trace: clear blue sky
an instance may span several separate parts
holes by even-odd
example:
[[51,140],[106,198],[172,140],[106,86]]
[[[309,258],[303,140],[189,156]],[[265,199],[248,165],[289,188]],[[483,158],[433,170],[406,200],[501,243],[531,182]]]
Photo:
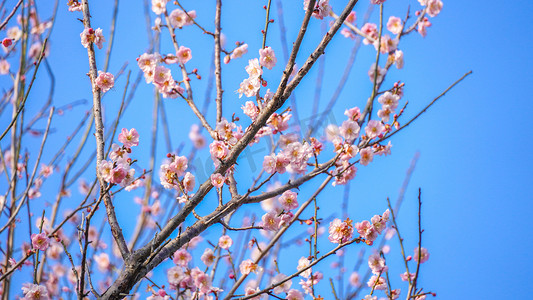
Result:
[[[533,109],[528,90],[533,82],[533,60],[529,50],[533,46],[532,27],[533,2],[521,1],[513,5],[495,1],[448,1],[439,16],[433,19],[425,40],[415,33],[405,38],[399,47],[406,53],[404,70],[390,72],[387,84],[400,80],[406,83],[404,99],[409,100],[407,117],[415,114],[449,85],[470,69],[474,72],[405,131],[392,139],[392,156],[380,157],[367,167],[361,167],[350,188],[349,217],[357,221],[382,213],[386,206],[386,196],[395,199],[413,155],[420,151],[420,157],[409,186],[400,216],[400,227],[406,239],[407,251],[411,252],[416,244],[416,198],[418,187],[422,188],[424,243],[431,253],[430,261],[423,266],[421,281],[426,290],[437,292],[439,299],[473,299],[528,298],[533,262],[529,255],[533,242],[529,231],[533,228],[531,187],[533,176],[533,161],[528,154],[532,146],[529,119]],[[68,13],[61,0],[58,17],[51,40],[50,62],[57,80],[55,103],[60,106],[78,99],[91,99],[87,70],[86,49],[80,45],[81,13]],[[224,107],[226,119],[233,110],[244,120],[240,106],[247,100],[233,93],[246,75],[244,68],[248,60],[256,57],[262,41],[260,32],[264,24],[264,1],[223,0],[222,26],[229,45],[239,40],[248,43],[249,54],[223,67]],[[148,43],[141,1],[120,1],[116,41],[111,57],[110,72],[116,73],[126,61],[133,77],[138,73],[135,59],[147,49]],[[368,46],[361,49],[348,82],[334,111],[335,120],[341,123],[345,107],[363,106],[371,87],[366,73],[376,52]],[[121,127],[139,129],[143,145],[135,155],[141,166],[146,167],[151,123],[152,88],[142,81],[132,104],[125,114]],[[212,53],[211,38],[193,26],[179,32],[180,43],[192,49],[193,58],[188,64],[190,69],[197,67],[203,78],[200,82],[194,81],[195,97],[200,107],[203,102]],[[321,96],[322,110],[334,91],[354,42],[338,35],[326,51],[326,65]],[[188,141],[188,124],[195,119],[187,106],[179,100],[164,100],[172,134],[173,149]],[[317,73],[315,67],[295,93],[301,119],[310,116]],[[294,40],[303,13],[302,1],[284,1],[287,40]],[[101,27],[108,38],[112,7],[112,1],[91,1],[92,27]],[[61,141],[89,106],[85,105],[55,119],[53,140]],[[210,30],[214,28],[214,1],[199,4],[192,0],[182,2],[187,9],[197,9],[198,22]],[[111,121],[120,103],[126,79],[123,75],[116,81],[116,87],[105,95],[107,122]],[[37,110],[46,98],[49,81],[43,76],[36,83],[27,106],[29,112]],[[325,217],[341,204],[344,188],[328,188],[327,196],[320,199]],[[299,61],[299,66],[321,36],[321,22],[313,18]],[[275,6],[270,17],[276,20],[266,42],[274,48],[280,62],[284,61],[279,40],[278,18]],[[405,16],[406,2],[418,9],[418,1],[385,1],[385,15]],[[397,243],[393,239],[390,260],[393,275],[402,273]],[[128,219],[130,212],[121,209],[118,214],[127,236],[132,233],[134,220]],[[264,74],[271,88],[276,87],[282,64]],[[253,165],[245,159],[240,159],[242,183],[248,182]],[[367,8],[368,0],[361,0],[356,7],[359,26]],[[132,197],[125,195],[116,200],[119,208],[131,207]],[[164,34],[161,53],[173,52],[167,34]],[[210,166],[209,153],[204,150],[197,165]],[[310,194],[319,180],[302,187],[302,197]],[[158,162],[164,158],[166,147],[162,139],[158,147]],[[251,159],[260,167],[263,154],[254,154]],[[45,16],[53,7],[40,3],[40,10]],[[340,13],[340,1],[331,1],[335,12]],[[104,50],[98,52],[98,65],[103,66]],[[208,120],[214,120],[214,105],[210,105]],[[377,22],[379,12],[375,10],[370,21]],[[0,78],[0,85],[7,85],[5,78]],[[354,248],[348,253],[357,254],[359,248]],[[3,114],[1,124],[8,122]],[[219,234],[219,227],[210,236]],[[35,138],[35,148],[41,142]],[[331,246],[325,243],[324,252]]]

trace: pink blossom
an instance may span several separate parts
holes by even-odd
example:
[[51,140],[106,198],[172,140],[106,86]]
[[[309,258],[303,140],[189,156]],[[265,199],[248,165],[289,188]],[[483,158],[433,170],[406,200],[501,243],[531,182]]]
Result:
[[399,17],[391,16],[390,16],[388,21],[387,24],[387,28],[390,32],[394,34],[398,34],[401,32],[402,28],[402,21]]
[[[424,262],[428,261],[429,257],[429,253],[427,249],[422,247],[420,250],[421,255],[420,258],[420,263],[424,263]],[[414,257],[413,255],[414,260],[418,262],[419,260],[419,249],[417,246],[414,250]]]
[[94,255],[94,260],[96,263],[98,268],[101,272],[105,272],[109,270],[110,264],[109,255],[105,253],[102,253],[98,255]]
[[369,280],[367,283],[368,287],[372,288],[373,286],[375,290],[386,290],[387,288],[387,284],[385,279],[383,276],[373,275]]
[[46,300],[50,299],[49,296],[48,291],[46,287],[42,285],[33,284],[29,283],[24,283],[22,289],[24,295],[24,299],[29,300]]
[[264,230],[271,231],[277,231],[279,228],[281,219],[280,218],[275,211],[270,211],[272,212],[267,213],[262,216],[262,225]]
[[166,5],[168,1],[169,0],[152,0],[152,10],[156,15],[160,15],[164,13],[166,10]]
[[172,161],[169,166],[170,169],[178,175],[176,176],[183,176],[185,173],[185,171],[188,167],[188,159],[184,156],[174,156]]
[[[399,40],[397,39],[393,39],[388,35],[383,35],[381,38],[381,47],[379,47],[380,51],[382,54],[386,54],[396,50]],[[378,50],[379,42],[378,44],[378,39],[376,39],[374,45],[375,49]]]
[[394,53],[394,62],[397,68],[398,69],[402,69],[404,65],[404,63],[403,52],[400,50],[396,50]]
[[428,0],[427,3],[427,13],[429,16],[434,17],[438,15],[441,11],[443,6],[443,4],[441,0]]
[[3,59],[0,59],[0,75],[4,75],[9,74],[10,65],[8,61]]
[[139,142],[139,135],[136,129],[134,128],[127,130],[126,128],[122,128],[121,132],[118,137],[119,142],[123,143],[124,147],[130,148],[133,146],[138,146]]
[[103,46],[103,42],[105,42],[105,38],[103,36],[102,29],[99,28],[95,30],[91,28],[85,28],[83,32],[80,34],[81,40],[82,45],[86,48],[88,48],[91,43],[95,43],[100,50]]
[[304,299],[303,295],[300,291],[293,289],[291,289],[287,294],[286,300],[302,300]]
[[401,276],[402,281],[407,281],[412,280],[410,281],[414,280],[414,279],[416,275],[415,273],[409,273],[409,277],[411,278],[408,278],[407,272],[403,272],[405,273],[400,274],[400,278]]
[[277,61],[277,59],[273,50],[271,47],[265,47],[264,49],[260,49],[259,52],[260,56],[259,60],[260,64],[270,70],[276,65]]
[[346,19],[346,22],[353,24],[354,24],[357,18],[356,16],[356,12],[354,11],[350,12],[350,13]]
[[374,120],[370,120],[367,125],[365,129],[365,132],[369,139],[373,139],[379,137],[385,129],[383,125],[380,121]]
[[190,260],[191,262],[192,256],[184,249],[178,249],[174,254],[173,262],[177,265],[182,267],[186,267],[189,262]]
[[373,40],[370,40],[367,38],[364,39],[363,42],[366,45],[373,43],[373,41],[377,39],[378,37],[377,25],[373,23],[366,23],[361,27],[361,31],[367,36]]
[[170,23],[173,28],[181,28],[184,26],[193,24],[193,19],[196,18],[196,12],[193,10],[186,13],[180,9],[176,9],[171,12],[169,16],[170,20]]
[[379,275],[387,271],[389,269],[388,268],[385,264],[385,259],[383,258],[378,254],[373,254],[369,256],[368,260],[368,264],[370,268],[374,274]]
[[351,120],[347,120],[342,123],[342,125],[339,130],[340,134],[347,140],[353,140],[357,138],[359,134],[360,130],[360,128],[357,122]]
[[234,49],[230,57],[231,59],[235,59],[241,57],[248,52],[248,45],[246,44],[244,44]]
[[[297,270],[300,271],[310,265],[310,260],[305,257],[301,257],[298,262]],[[309,278],[310,277],[312,273],[312,269],[310,268],[300,273],[300,277],[301,276],[305,278]]]
[[346,38],[355,39],[356,35],[348,28],[345,27],[341,29],[340,34],[344,36]]
[[279,202],[284,209],[288,211],[297,208],[299,204],[298,205],[297,199],[297,195],[295,192],[289,191],[285,191],[278,199]]
[[358,273],[354,271],[350,276],[349,278],[349,282],[351,286],[356,287],[360,286],[360,277]]
[[390,106],[393,111],[398,107],[398,105],[400,97],[397,95],[387,91],[388,92],[386,92],[378,98],[378,102],[384,106]]
[[[288,292],[292,284],[292,282],[293,281],[289,280],[277,286],[273,289],[274,294],[278,294],[286,292]],[[272,279],[272,284],[277,284],[287,278],[287,276],[281,273],[277,275]]]
[[425,37],[427,34],[427,27],[429,27],[432,25],[426,17],[422,21],[418,23],[417,29],[419,33],[422,37]]
[[378,64],[377,69],[377,77],[375,74],[376,69],[376,65],[377,64],[373,63],[368,72],[368,76],[369,76],[371,82],[375,82],[374,81],[375,76],[377,80],[377,84],[381,83],[385,75],[386,75],[387,69],[383,68],[381,68]]
[[123,167],[123,165],[117,165],[116,167],[111,170],[111,176],[109,182],[108,180],[109,183],[120,184],[126,176],[127,172]]
[[251,97],[255,95],[259,89],[260,87],[260,82],[258,78],[248,78],[243,80],[240,85],[239,90],[238,88],[237,93],[239,93],[239,98],[241,98],[243,94],[247,97]]
[[213,158],[222,159],[223,159],[227,156],[229,152],[226,146],[223,142],[219,141],[214,141],[210,144],[209,149],[210,147],[210,153]]
[[77,11],[82,11],[82,3],[78,2],[78,0],[69,0],[67,4],[69,6],[68,11],[72,12]]
[[194,190],[195,184],[195,177],[192,173],[188,172],[187,172],[184,177],[183,180],[183,184],[185,192],[191,192]]
[[337,218],[330,222],[329,231],[329,235],[328,239],[333,243],[344,243],[348,241],[352,238],[354,229],[352,222],[349,218],[343,221]]
[[251,101],[247,101],[244,106],[241,107],[245,115],[246,115],[251,118],[252,121],[254,121],[259,114],[259,108]]
[[371,242],[372,242],[377,238],[378,234],[374,227],[372,225],[369,221],[366,220],[360,223],[356,223],[355,226],[358,232],[361,236],[363,238]]
[[[331,7],[329,4],[329,0],[318,0],[320,1],[316,1],[315,6],[313,10],[312,16],[316,18],[321,20],[325,17],[329,16],[331,12]],[[304,10],[308,11],[307,10],[309,5],[309,0],[304,0]]]
[[248,73],[250,78],[258,78],[262,75],[263,71],[260,64],[259,65],[259,61],[256,57],[255,59],[249,60],[249,62],[248,66],[245,67],[246,72]]
[[390,106],[386,105],[379,110],[378,111],[378,117],[382,119],[380,120],[383,122],[389,122],[390,118],[390,115],[395,112],[394,111]]
[[[250,287],[246,287],[245,290],[245,296],[249,296],[254,294],[260,291],[260,289],[258,287],[254,288]],[[260,300],[261,298],[260,294],[259,296],[256,296],[249,299],[251,300]]]
[[178,58],[178,61],[183,64],[187,63],[192,57],[191,51],[189,48],[182,46],[181,45],[177,53],[176,54]]
[[[137,63],[140,69],[144,72],[153,71],[157,65],[161,58],[159,54],[157,53],[152,54],[144,53],[138,58],[137,59]],[[152,73],[152,77],[153,79],[153,75]]]
[[212,174],[210,178],[211,178],[211,182],[213,186],[217,188],[221,188],[223,186],[225,181],[225,177],[222,175],[218,173],[214,173],[216,174]]
[[49,243],[50,241],[46,233],[42,232],[44,233],[34,234],[33,233],[31,237],[32,243],[32,245],[34,249],[38,249],[39,250],[44,251],[49,247]]
[[365,149],[360,150],[360,164],[365,166],[369,164],[369,163],[373,161],[373,152],[372,148],[368,147],[364,148]]
[[249,259],[242,261],[239,267],[241,274],[246,275],[250,274],[252,272],[257,274],[257,273],[262,271],[262,268]]
[[371,0],[369,1],[373,4],[380,5],[378,4],[383,4],[386,0]]
[[181,282],[186,276],[183,271],[181,267],[177,266],[175,266],[167,270],[167,276],[169,284],[176,286],[180,284]]
[[212,265],[214,263],[215,257],[213,250],[207,247],[201,257],[202,262],[208,267]]
[[224,235],[219,238],[219,244],[218,242],[219,247],[226,250],[228,249],[232,246],[233,242],[231,238],[228,235]]

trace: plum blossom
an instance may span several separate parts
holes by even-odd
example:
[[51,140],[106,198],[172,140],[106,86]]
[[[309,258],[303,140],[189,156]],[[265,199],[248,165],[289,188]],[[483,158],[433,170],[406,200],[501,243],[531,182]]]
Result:
[[345,27],[341,29],[340,34],[344,36],[346,38],[355,39],[356,37],[356,35],[348,28]]
[[[422,247],[420,251],[421,255],[420,258],[420,263],[424,263],[424,262],[428,261],[429,257],[429,253],[427,249]],[[418,262],[419,260],[419,249],[417,246],[414,250],[414,254],[413,259]]]
[[85,28],[83,32],[80,34],[81,40],[82,45],[86,48],[88,48],[91,42],[97,45],[98,49],[102,49],[103,45],[103,42],[105,42],[105,38],[103,36],[102,30],[103,29],[99,28],[95,30],[91,28]]
[[298,195],[294,192],[290,191],[285,191],[278,199],[279,202],[284,209],[288,211],[294,209],[298,207],[297,196]]
[[188,172],[184,175],[183,181],[183,185],[185,192],[191,192],[194,190],[195,184],[195,177],[192,173]]
[[373,152],[372,148],[368,147],[364,148],[365,149],[360,150],[360,164],[365,166],[369,164],[369,163],[373,161]]
[[184,26],[193,24],[193,19],[196,18],[196,11],[193,10],[186,13],[180,9],[176,9],[171,12],[169,16],[170,20],[170,23],[173,28],[181,28]]
[[232,246],[233,242],[231,238],[228,235],[224,235],[219,238],[219,244],[218,242],[219,247],[226,250],[228,249]]
[[362,42],[366,45],[372,44],[374,40],[376,40],[378,37],[377,25],[373,23],[365,23],[361,28],[361,30],[365,35],[366,36],[372,39],[373,40],[366,38]]
[[247,101],[244,106],[241,107],[245,115],[246,115],[251,118],[252,121],[254,121],[257,117],[259,114],[259,109],[255,104],[255,103],[251,101]]
[[[301,257],[298,262],[297,270],[300,271],[310,265],[310,260],[305,257]],[[310,277],[312,273],[312,269],[310,268],[305,271],[299,274],[303,277],[305,278],[309,278]]]
[[256,274],[262,271],[262,267],[259,266],[251,260],[249,259],[242,261],[239,267],[241,274],[246,275],[247,275],[253,272],[253,273],[257,273]]
[[377,69],[377,75],[375,75],[376,73],[376,65],[377,64],[373,63],[368,72],[368,76],[369,76],[371,82],[374,82],[374,78],[376,77],[377,84],[381,83],[384,77],[387,72],[387,69],[385,68],[381,68],[378,64]]
[[434,17],[438,15],[441,11],[443,6],[443,4],[441,0],[428,0],[427,3],[427,14],[432,17]]
[[263,71],[260,64],[259,65],[259,61],[256,57],[255,59],[249,60],[249,62],[248,66],[245,67],[246,72],[248,73],[250,78],[258,78],[262,75]]
[[349,278],[349,282],[351,286],[356,287],[360,286],[360,276],[356,271],[352,272]]
[[[312,15],[314,17],[321,20],[325,17],[329,16],[331,11],[331,7],[329,4],[329,0],[317,0],[314,7]],[[304,0],[304,10],[307,11],[309,4],[309,0]]]
[[152,0],[152,10],[156,15],[160,15],[164,13],[166,10],[166,5],[168,1],[169,0]]
[[392,110],[395,110],[398,106],[400,97],[399,96],[388,91],[387,91],[378,98],[378,102],[384,106],[390,106]]
[[190,260],[191,261],[192,260],[192,256],[184,249],[178,249],[174,254],[173,262],[177,265],[182,267],[186,267]]
[[46,287],[42,285],[33,284],[29,283],[24,283],[22,289],[24,295],[24,299],[29,300],[46,300],[50,299],[49,296],[48,291]]
[[246,44],[244,44],[234,49],[230,57],[231,59],[235,59],[241,57],[248,52],[248,45]]
[[8,61],[3,59],[0,59],[0,75],[4,75],[9,74],[10,65]]
[[373,275],[369,280],[367,283],[368,287],[372,288],[373,286],[375,290],[386,290],[387,288],[387,284],[385,278],[381,276],[375,275]]
[[353,140],[357,138],[359,134],[360,130],[360,127],[357,122],[351,120],[347,120],[342,123],[342,125],[339,130],[340,135],[346,139],[347,140]]
[[381,38],[380,43],[381,41],[381,46],[380,48],[379,45],[378,40],[375,40],[374,46],[377,51],[379,47],[379,51],[383,54],[389,53],[396,50],[397,46],[399,42],[398,39],[393,39],[388,35],[383,35]]
[[49,246],[50,239],[48,238],[47,234],[43,232],[43,233],[36,234],[32,234],[31,238],[32,242],[32,245],[34,249],[39,249],[37,250],[45,251]]
[[215,188],[220,188],[224,185],[225,179],[225,177],[219,173],[215,173],[217,174],[212,174],[210,178],[211,178],[211,182]]
[[102,92],[104,93],[106,92],[114,86],[114,78],[113,74],[106,72],[99,71],[98,73],[98,77],[96,78],[95,83]]
[[279,228],[281,219],[275,211],[270,211],[272,212],[267,213],[262,216],[262,225],[264,230],[273,231],[277,231]]
[[402,69],[404,65],[403,51],[399,50],[396,50],[394,53],[394,62],[397,68],[398,69]]
[[378,4],[383,4],[386,0],[371,0],[369,1],[373,4],[380,5]]
[[373,254],[369,256],[368,260],[368,264],[371,270],[375,275],[379,275],[387,271],[389,269],[388,268],[385,264],[385,259],[383,258],[378,254]]
[[399,17],[391,16],[388,21],[387,24],[387,28],[390,32],[394,34],[398,34],[401,32],[402,28],[402,21]]
[[192,57],[191,51],[189,48],[182,46],[180,46],[180,47],[176,54],[179,62],[183,64],[187,63]]
[[239,92],[239,98],[241,98],[243,94],[247,97],[251,97],[255,95],[259,89],[260,87],[260,82],[258,78],[245,78],[242,83],[241,81],[240,87],[237,91],[238,94]]
[[[277,286],[273,289],[274,294],[279,294],[284,292],[288,292],[292,284],[292,282],[293,281],[289,280]],[[272,284],[276,284],[284,280],[287,276],[281,273],[277,275],[272,279]]]
[[210,144],[209,149],[210,147],[210,153],[214,161],[216,157],[218,159],[223,159],[227,156],[229,152],[226,146],[223,142],[219,141],[214,141]]
[[369,221],[365,220],[365,221],[358,223],[355,224],[355,228],[356,228],[361,237],[371,242],[372,242],[377,238],[378,234],[378,233]]
[[208,267],[212,265],[214,262],[215,258],[216,258],[212,249],[208,248],[207,247],[201,257],[202,262]]
[[110,265],[110,261],[109,256],[107,253],[102,253],[98,255],[94,255],[94,260],[96,263],[98,268],[101,272],[105,272],[109,270]]
[[329,231],[329,235],[328,239],[333,243],[338,243],[338,244],[346,242],[352,238],[354,229],[352,220],[348,219],[342,221],[337,218],[330,222]]
[[277,59],[273,50],[271,47],[265,47],[264,49],[260,49],[259,52],[260,56],[259,61],[260,64],[270,70],[276,65],[277,61]]
[[291,289],[287,294],[286,300],[303,300],[304,298],[303,294],[299,291],[295,289]]
[[365,132],[369,139],[373,139],[379,137],[385,129],[383,125],[380,121],[374,120],[370,120],[367,125],[365,129]]
[[130,148],[133,146],[138,146],[139,142],[139,135],[136,129],[134,128],[127,130],[126,128],[122,128],[121,132],[118,137],[119,142],[123,143],[124,147]]

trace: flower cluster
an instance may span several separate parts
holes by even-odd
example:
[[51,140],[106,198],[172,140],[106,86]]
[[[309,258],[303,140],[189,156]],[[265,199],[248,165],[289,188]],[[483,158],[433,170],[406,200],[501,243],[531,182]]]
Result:
[[153,83],[164,98],[176,98],[184,93],[185,89],[179,85],[177,81],[173,79],[170,69],[160,64],[161,63],[169,64],[179,62],[184,64],[192,57],[189,49],[183,46],[181,46],[176,56],[170,55],[163,57],[158,53],[151,54],[145,53],[140,56],[137,60],[138,66],[144,73],[146,83]]
[[194,24],[194,23],[193,19],[196,18],[196,11],[192,10],[192,11],[185,12],[180,9],[176,9],[171,12],[169,16],[170,20],[170,25],[174,28],[181,28],[184,26],[190,25]]
[[[332,11],[331,7],[329,4],[329,0],[320,0],[315,2],[315,6],[313,10],[312,16],[320,20],[321,20],[326,17],[329,16]],[[303,10],[307,11],[309,4],[309,0],[304,0],[304,5]]]
[[102,49],[103,45],[103,42],[105,42],[105,39],[103,35],[101,27],[95,30],[91,28],[85,28],[83,32],[80,34],[81,40],[82,45],[86,48],[90,47],[91,42],[97,45],[98,49]]
[[169,154],[166,156],[170,159],[160,166],[160,179],[161,183],[165,189],[173,189],[181,191],[185,194],[194,190],[195,184],[195,176],[189,172],[185,172],[188,167],[188,159],[184,156],[178,156],[173,154]]
[[[297,134],[289,134],[287,135],[283,135],[280,139],[280,143],[281,151],[277,154],[272,153],[272,154],[264,157],[263,165],[264,171],[270,174],[276,172],[282,174],[287,171],[294,174],[305,174],[307,169],[307,162],[312,157],[315,152],[315,148],[307,142],[299,142]],[[320,148],[317,141],[315,139],[315,146]]]
[[365,239],[367,244],[371,245],[375,240],[378,236],[378,235],[382,233],[386,227],[386,224],[389,219],[390,215],[390,211],[388,209],[381,215],[376,215],[372,217],[370,222],[366,220],[362,222],[354,224],[361,238]]
[[104,93],[106,92],[114,86],[114,76],[110,73],[99,71],[98,72],[98,76],[95,81],[95,83],[102,92]]
[[344,222],[336,218],[330,223],[329,230],[329,235],[328,239],[333,243],[339,244],[344,243],[348,241],[352,238],[354,230],[353,221],[348,218]]
[[123,128],[117,139],[124,145],[120,146],[116,144],[112,144],[112,150],[109,154],[110,161],[106,160],[101,161],[98,166],[98,172],[106,182],[113,184],[119,184],[123,187],[127,187],[128,191],[139,183],[134,183],[135,179],[134,177],[135,171],[131,166],[133,162],[129,156],[132,146],[137,146],[139,142],[139,135],[135,128],[128,130]]
[[[260,57],[258,60],[257,58],[249,60],[249,64],[245,68],[246,72],[248,73],[249,77],[245,79],[241,83],[239,89],[235,92],[239,93],[239,98],[241,98],[243,94],[247,97],[251,97],[256,95],[260,88],[261,84],[264,84],[266,87],[266,83],[261,77],[263,73],[262,67],[265,67],[270,70],[276,65],[277,59],[273,50],[271,47],[267,47],[259,50]],[[235,52],[238,48],[233,51]]]

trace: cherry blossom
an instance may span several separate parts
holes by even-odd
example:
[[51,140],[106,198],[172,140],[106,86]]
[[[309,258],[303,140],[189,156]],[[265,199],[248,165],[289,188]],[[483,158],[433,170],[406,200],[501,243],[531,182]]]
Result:
[[402,21],[399,17],[391,16],[390,16],[388,21],[387,24],[387,28],[390,32],[394,34],[398,34],[401,32],[402,28]]
[[[421,255],[420,258],[420,263],[424,263],[424,262],[428,261],[429,257],[429,253],[427,249],[422,247],[420,251]],[[419,249],[417,246],[414,250],[414,254],[413,259],[418,262],[419,260]]]
[[219,238],[219,244],[218,242],[219,247],[226,250],[230,248],[232,246],[233,242],[233,240],[228,235],[224,235]]
[[43,233],[36,234],[32,234],[31,237],[32,245],[34,249],[39,249],[37,250],[45,251],[49,246],[50,239],[48,238],[47,234],[43,232]]
[[192,57],[191,51],[189,48],[182,46],[180,46],[180,47],[176,54],[179,62],[183,64],[187,63]]
[[122,128],[121,132],[118,137],[119,142],[123,143],[124,147],[130,148],[133,146],[138,146],[139,142],[139,135],[136,129],[134,128],[129,129],[129,130],[125,128]]
[[336,218],[330,223],[329,230],[329,235],[328,239],[333,243],[344,243],[348,241],[352,238],[354,229],[352,222],[349,218],[344,221],[340,221],[342,220]]

